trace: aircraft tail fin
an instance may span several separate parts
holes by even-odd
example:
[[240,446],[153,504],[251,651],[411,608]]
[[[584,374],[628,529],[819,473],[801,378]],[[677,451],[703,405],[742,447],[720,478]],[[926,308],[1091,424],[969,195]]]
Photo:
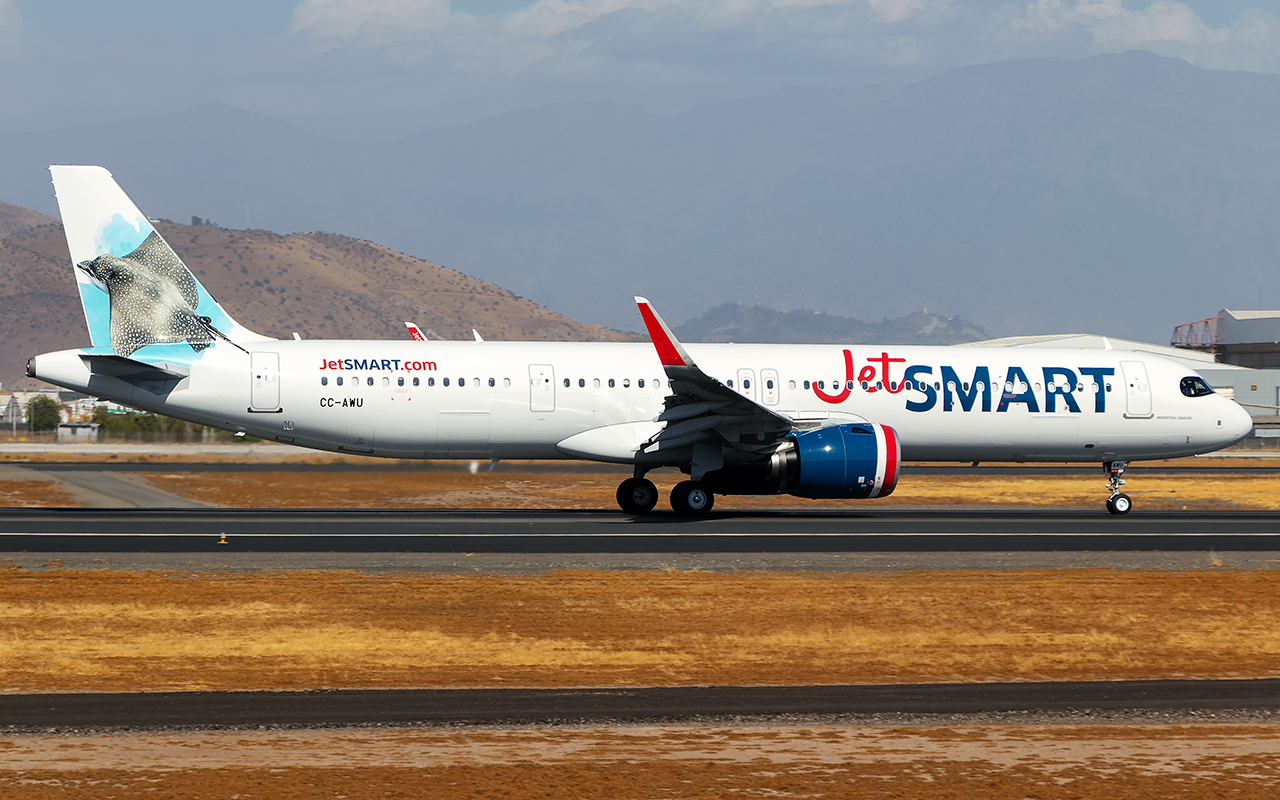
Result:
[[53,181],[92,345],[127,358],[148,345],[177,345],[197,354],[220,341],[237,343],[267,339],[237,324],[218,304],[105,169],[97,166],[50,166]]

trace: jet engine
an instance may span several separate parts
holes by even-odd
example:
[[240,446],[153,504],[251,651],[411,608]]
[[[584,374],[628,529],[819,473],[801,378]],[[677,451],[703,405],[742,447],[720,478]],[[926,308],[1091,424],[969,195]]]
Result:
[[716,493],[730,495],[785,493],[812,499],[862,499],[889,496],[896,486],[900,461],[900,447],[896,431],[890,427],[874,423],[853,423],[827,426],[799,432],[788,437],[785,445],[763,463],[730,466],[706,473],[702,480],[707,489]]
[[788,439],[794,445],[774,454],[770,463],[770,472],[783,480],[783,492],[812,499],[861,499],[889,496],[896,486],[900,461],[900,447],[897,435],[893,428],[875,423],[854,423],[828,426],[797,433]]

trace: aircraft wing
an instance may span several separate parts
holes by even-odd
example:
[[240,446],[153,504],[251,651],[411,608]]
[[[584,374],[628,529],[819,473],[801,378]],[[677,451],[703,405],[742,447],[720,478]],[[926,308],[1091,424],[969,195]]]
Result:
[[743,450],[772,449],[773,444],[797,426],[790,418],[769,409],[729,387],[700,369],[646,298],[634,297],[671,387],[671,394],[666,398],[663,411],[656,420],[666,424],[642,449],[646,452],[711,441],[717,434],[726,444]]

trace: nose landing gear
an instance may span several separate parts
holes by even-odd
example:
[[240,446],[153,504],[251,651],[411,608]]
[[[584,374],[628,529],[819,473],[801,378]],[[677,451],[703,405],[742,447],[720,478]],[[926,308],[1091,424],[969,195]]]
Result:
[[1126,514],[1132,509],[1132,500],[1127,494],[1121,493],[1120,488],[1127,483],[1121,478],[1127,466],[1127,462],[1118,460],[1104,463],[1104,470],[1109,477],[1107,485],[1112,494],[1106,502],[1108,513],[1119,515]]

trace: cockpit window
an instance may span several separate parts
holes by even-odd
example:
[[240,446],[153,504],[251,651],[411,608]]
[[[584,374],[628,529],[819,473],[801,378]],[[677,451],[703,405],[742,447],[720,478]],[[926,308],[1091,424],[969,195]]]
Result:
[[1180,383],[1180,389],[1182,394],[1189,397],[1198,397],[1213,394],[1213,389],[1209,387],[1203,379],[1197,376],[1190,376],[1182,379]]

